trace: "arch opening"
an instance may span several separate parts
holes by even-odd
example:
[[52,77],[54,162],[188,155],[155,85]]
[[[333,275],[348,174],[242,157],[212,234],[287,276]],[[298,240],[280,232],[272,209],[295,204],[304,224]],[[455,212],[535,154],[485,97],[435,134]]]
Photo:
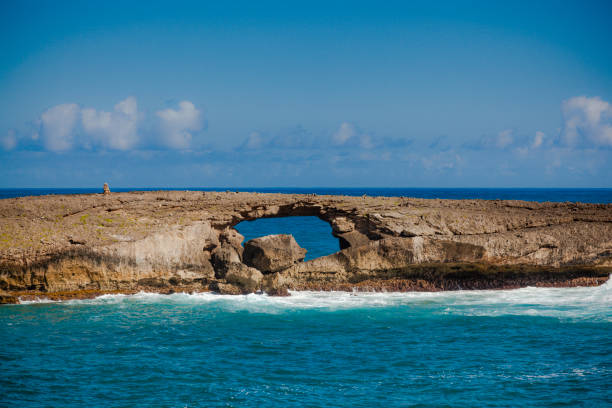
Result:
[[332,229],[330,224],[316,216],[285,216],[287,217],[260,218],[249,221],[243,221],[235,225],[234,228],[245,237],[243,244],[248,240],[268,235],[279,234],[291,234],[302,248],[307,250],[305,261],[307,261],[334,253],[340,250],[340,243],[338,239],[332,235]]

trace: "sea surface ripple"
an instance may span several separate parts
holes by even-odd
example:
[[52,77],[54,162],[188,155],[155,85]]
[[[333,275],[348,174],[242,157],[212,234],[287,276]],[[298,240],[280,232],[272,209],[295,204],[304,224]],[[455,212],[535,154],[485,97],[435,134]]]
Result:
[[515,290],[405,293],[293,292],[290,297],[269,297],[265,295],[227,296],[206,293],[162,295],[148,293],[102,296],[95,299],[60,302],[37,301],[0,308],[0,406],[38,407],[131,406],[186,407],[225,406],[359,406],[376,406],[601,407],[612,404],[612,282],[593,288],[527,288]]

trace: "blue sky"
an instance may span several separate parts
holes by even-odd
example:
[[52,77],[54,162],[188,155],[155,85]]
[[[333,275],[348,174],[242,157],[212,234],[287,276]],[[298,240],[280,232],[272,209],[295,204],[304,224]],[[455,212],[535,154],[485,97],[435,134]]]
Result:
[[86,2],[4,1],[0,5],[0,187],[97,187],[105,181],[116,187],[234,186],[239,187],[286,186],[493,187],[612,187],[612,5],[606,1],[554,2],[259,2]]

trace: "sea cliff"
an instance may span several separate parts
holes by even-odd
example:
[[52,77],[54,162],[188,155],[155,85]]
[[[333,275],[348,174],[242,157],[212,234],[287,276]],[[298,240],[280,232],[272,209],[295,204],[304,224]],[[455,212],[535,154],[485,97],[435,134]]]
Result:
[[[433,200],[398,197],[357,197],[225,192],[159,191],[103,194],[41,196],[0,200],[0,302],[7,303],[38,297],[57,299],[90,297],[105,293],[132,293],[143,290],[163,293],[212,291],[231,294],[248,293],[261,290],[274,295],[285,295],[290,290],[316,290],[429,291],[471,289],[499,289],[529,286],[590,286],[603,284],[612,272],[612,204],[540,203],[519,201]],[[242,221],[266,217],[306,216],[318,216],[330,224],[334,235],[339,239],[341,250],[334,254],[304,262],[304,251],[291,236],[271,236],[243,243],[243,237],[232,227]]]

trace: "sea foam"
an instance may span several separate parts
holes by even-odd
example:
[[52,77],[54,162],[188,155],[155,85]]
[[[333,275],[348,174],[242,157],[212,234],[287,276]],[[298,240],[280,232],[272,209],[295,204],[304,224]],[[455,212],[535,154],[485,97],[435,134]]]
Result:
[[[352,309],[385,308],[417,308],[426,309],[433,313],[472,316],[491,316],[514,315],[545,316],[562,318],[612,321],[612,278],[599,287],[551,288],[529,287],[510,290],[472,290],[437,292],[347,292],[291,291],[289,297],[275,297],[264,294],[232,295],[223,295],[212,293],[177,293],[169,295],[143,292],[132,295],[103,295],[93,299],[81,300],[71,300],[57,303],[65,306],[80,305],[145,304],[192,305],[206,305],[230,312],[245,311],[255,313],[265,313],[276,314],[289,311],[304,310],[334,311]],[[21,304],[46,303],[53,302],[45,299],[39,299],[32,301],[22,301]]]

